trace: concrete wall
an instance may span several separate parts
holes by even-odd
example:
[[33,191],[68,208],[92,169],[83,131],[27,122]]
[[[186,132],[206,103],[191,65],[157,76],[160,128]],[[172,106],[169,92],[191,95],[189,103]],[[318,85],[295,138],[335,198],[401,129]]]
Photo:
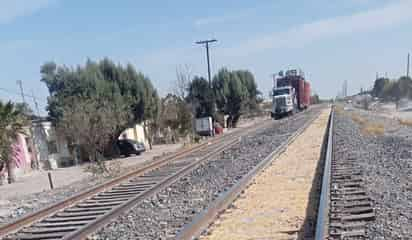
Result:
[[30,171],[31,171],[31,165],[32,157],[28,149],[28,144],[26,140],[26,136],[22,134],[18,134],[17,139],[17,141],[13,144],[12,149],[13,149],[12,156],[11,156],[15,164],[15,172],[16,176],[19,176]]

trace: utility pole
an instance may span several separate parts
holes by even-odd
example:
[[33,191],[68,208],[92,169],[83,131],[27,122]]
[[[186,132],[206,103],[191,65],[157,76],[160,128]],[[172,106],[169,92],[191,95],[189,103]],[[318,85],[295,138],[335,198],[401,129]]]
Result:
[[407,65],[406,76],[409,77],[410,63],[410,53],[408,53],[407,60]]
[[347,84],[347,80],[345,80],[343,84],[342,91],[343,98],[347,97],[347,88],[348,88]]
[[35,105],[36,110],[38,117],[40,117],[40,113],[38,103],[36,98],[35,97],[33,90],[32,91],[32,98]]
[[17,84],[19,85],[21,93],[22,100],[24,104],[27,104],[25,100],[25,97],[23,89],[23,85],[21,80],[17,80]]
[[[40,166],[37,156],[37,150],[34,141],[34,136],[33,123],[34,122],[30,121],[30,125],[29,130],[31,138],[29,143],[30,147],[31,145],[32,153],[33,160],[32,165],[33,163],[32,168],[38,170]],[[28,106],[28,105],[25,99],[25,95],[23,89],[23,85],[21,80],[18,80],[17,83],[19,85],[23,102],[24,104]],[[35,102],[37,108],[37,103],[35,100]],[[33,94],[33,98],[34,100],[34,96]],[[37,109],[38,111],[38,108]]]
[[206,48],[207,65],[208,69],[208,75],[209,87],[213,86],[211,84],[211,77],[210,64],[209,47],[209,43],[217,42],[217,40],[216,39],[212,39],[210,40],[205,40],[196,42],[196,44],[202,44],[202,45],[204,44]]

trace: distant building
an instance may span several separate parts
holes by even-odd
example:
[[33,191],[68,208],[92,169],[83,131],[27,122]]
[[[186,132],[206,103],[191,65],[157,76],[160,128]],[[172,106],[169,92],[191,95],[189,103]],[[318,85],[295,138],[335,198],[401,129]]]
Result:
[[[28,172],[32,171],[33,162],[37,159],[40,165],[40,169],[53,169],[76,165],[82,162],[80,151],[74,147],[70,148],[66,139],[62,134],[58,132],[49,119],[37,119],[32,121],[31,130],[27,125],[25,134],[19,134],[16,143],[13,144],[12,149],[13,149],[12,156],[14,163],[16,176],[21,176]],[[145,135],[143,125],[137,123],[134,127],[124,130],[120,136],[119,139],[125,138],[144,143],[148,149],[148,141]],[[4,168],[0,174],[7,174]]]

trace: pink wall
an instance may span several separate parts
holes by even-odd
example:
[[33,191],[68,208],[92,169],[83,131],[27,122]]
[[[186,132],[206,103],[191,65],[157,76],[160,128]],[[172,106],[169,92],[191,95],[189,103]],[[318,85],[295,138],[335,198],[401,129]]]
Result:
[[28,146],[25,139],[25,135],[19,134],[17,140],[17,141],[12,147],[13,151],[13,155],[12,156],[17,168],[23,168],[30,167],[31,165],[31,159],[30,155],[28,151]]

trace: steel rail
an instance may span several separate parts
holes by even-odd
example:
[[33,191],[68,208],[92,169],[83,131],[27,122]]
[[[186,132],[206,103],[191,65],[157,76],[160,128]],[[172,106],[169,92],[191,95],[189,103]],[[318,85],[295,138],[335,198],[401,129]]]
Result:
[[318,210],[315,237],[316,240],[333,239],[368,239],[367,225],[371,222],[375,220],[375,212],[372,201],[365,188],[365,182],[362,176],[364,171],[356,157],[348,155],[341,157],[334,157],[333,152],[341,145],[334,145],[334,123],[335,113],[332,108],[332,113],[330,117],[328,139],[325,157],[324,170]]
[[[91,189],[86,190],[80,193],[65,199],[57,203],[51,205],[40,210],[22,217],[14,222],[0,227],[0,238],[5,237],[5,236],[18,231],[23,228],[37,222],[62,210],[70,207],[101,192],[102,192],[130,179],[140,176],[155,169],[156,169],[176,160],[186,157],[201,151],[202,149],[206,149],[211,145],[217,145],[216,150],[210,152],[216,154],[218,151],[227,147],[234,143],[234,141],[223,144],[227,139],[234,139],[245,133],[240,131],[240,129],[233,132],[195,146],[178,152],[152,162],[147,165],[112,180],[110,180]],[[251,128],[247,129],[246,134],[248,132],[255,131],[265,126],[273,121],[265,121]],[[161,187],[166,185],[166,182],[154,187],[154,190],[149,190],[152,194],[156,192],[156,189],[160,189]],[[121,209],[125,209],[132,204],[131,200],[130,203],[122,205]],[[120,215],[115,211],[113,209],[109,215],[114,216]],[[201,159],[212,156],[210,154],[205,154]],[[134,202],[139,201],[143,198],[139,196],[139,198],[134,199]],[[193,167],[196,165],[190,165]],[[146,196],[146,194],[141,194]]]
[[315,235],[315,240],[325,240],[328,234],[327,231],[328,222],[330,191],[331,169],[331,165],[333,149],[333,132],[334,112],[334,108],[332,107],[331,113],[329,118],[327,138],[327,142],[323,173],[321,193],[319,203],[317,217]]
[[170,176],[160,182],[155,186],[151,188],[147,191],[131,199],[125,203],[103,215],[95,221],[90,222],[90,223],[76,231],[64,237],[63,240],[67,240],[84,239],[89,235],[108,223],[113,219],[125,213],[124,211],[140,203],[144,200],[176,182],[181,177],[189,173],[195,168],[202,162],[218,154],[223,150],[230,147],[239,142],[239,139],[235,139],[230,142],[224,144],[218,147],[211,152],[205,155],[199,159],[190,164],[181,170],[177,173]]
[[81,192],[73,196],[67,198],[57,203],[51,205],[29,214],[22,217],[13,222],[0,227],[0,237],[3,237],[5,235],[18,230],[23,227],[42,218],[74,204],[97,193],[102,191],[128,179],[131,177],[137,176],[153,169],[169,161],[185,155],[204,147],[209,143],[205,142],[192,148],[186,149],[179,152],[152,162],[148,165],[133,171],[117,178],[112,180],[110,180],[95,187]]
[[294,133],[284,142],[273,151],[266,157],[239,181],[214,201],[211,206],[203,211],[196,215],[191,223],[185,225],[182,230],[177,236],[176,239],[181,240],[186,240],[197,239],[208,226],[212,224],[214,220],[218,217],[220,213],[229,207],[231,203],[235,201],[239,196],[243,190],[247,188],[255,176],[272,163],[272,161],[285,151],[290,144],[320,115],[316,114]]
[[[227,139],[237,135],[240,131],[238,130],[214,139],[177,152],[161,158],[130,172],[111,180],[105,182],[95,187],[83,191],[51,205],[43,208],[35,212],[25,215],[11,223],[0,226],[0,239],[6,235],[16,231],[30,224],[57,212],[87,198],[112,187],[133,177],[135,177],[157,168],[172,161],[188,155],[207,147],[208,145],[222,142]],[[266,120],[263,125],[267,122]]]

